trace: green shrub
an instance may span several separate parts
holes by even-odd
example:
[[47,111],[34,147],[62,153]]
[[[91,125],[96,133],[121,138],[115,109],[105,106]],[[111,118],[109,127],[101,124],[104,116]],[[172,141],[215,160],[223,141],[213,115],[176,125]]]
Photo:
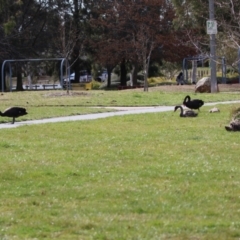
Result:
[[100,89],[100,87],[102,84],[100,82],[96,81],[92,81],[92,89],[96,89],[94,90],[99,89]]
[[150,86],[166,85],[172,84],[174,83],[170,80],[168,80],[164,77],[151,77],[153,78],[148,78],[149,87]]

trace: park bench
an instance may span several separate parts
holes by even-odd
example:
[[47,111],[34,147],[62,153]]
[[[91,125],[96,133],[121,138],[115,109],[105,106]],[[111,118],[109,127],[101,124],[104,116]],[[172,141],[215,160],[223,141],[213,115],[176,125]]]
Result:
[[59,85],[55,84],[44,84],[42,85],[44,90],[48,87],[53,87],[54,90],[55,88],[56,87]]
[[119,85],[118,88],[118,90],[133,89],[137,88],[141,88],[144,86],[140,85],[128,86],[123,86]]
[[[36,90],[37,90],[38,87],[40,87],[40,85],[31,85],[32,88]],[[26,89],[30,89],[30,85],[25,85]]]

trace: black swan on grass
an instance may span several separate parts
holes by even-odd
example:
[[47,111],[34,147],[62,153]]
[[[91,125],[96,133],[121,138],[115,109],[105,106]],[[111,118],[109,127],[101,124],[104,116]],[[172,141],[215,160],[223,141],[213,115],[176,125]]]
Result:
[[199,114],[194,112],[195,111],[190,110],[186,110],[184,111],[182,106],[175,106],[174,111],[175,112],[179,107],[181,111],[180,113],[180,117],[195,117]]
[[197,109],[199,111],[200,111],[199,108],[203,106],[204,105],[204,101],[203,101],[199,99],[193,99],[192,101],[189,95],[187,95],[184,100],[183,103],[183,105],[189,108],[190,109]]
[[21,107],[11,107],[7,109],[3,112],[0,111],[0,116],[5,117],[11,117],[12,119],[12,124],[16,123],[15,122],[15,118],[28,114],[26,111],[26,109]]

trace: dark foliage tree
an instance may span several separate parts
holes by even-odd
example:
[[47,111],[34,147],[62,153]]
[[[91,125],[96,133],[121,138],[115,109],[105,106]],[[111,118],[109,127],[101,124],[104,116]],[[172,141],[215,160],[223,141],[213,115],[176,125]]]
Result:
[[[186,43],[186,37],[182,36],[179,40],[180,32],[175,32],[172,26],[172,24],[175,14],[173,7],[170,1],[160,0],[139,0],[137,1],[131,0],[129,1],[98,1],[99,4],[104,7],[94,9],[92,23],[95,28],[95,34],[98,32],[97,36],[95,35],[94,45],[98,53],[96,56],[102,55],[108,58],[107,54],[102,51],[102,46],[105,42],[107,48],[115,49],[113,56],[117,57],[112,61],[116,63],[116,59],[121,63],[122,69],[122,73],[124,73],[123,60],[131,62],[134,69],[138,70],[139,66],[143,69],[144,77],[144,91],[148,90],[147,82],[148,70],[152,55],[158,55],[159,49],[161,49],[161,57],[170,59],[175,62],[182,54],[178,52],[184,49],[186,54],[194,49],[189,48]],[[127,84],[123,77],[121,83],[122,85]],[[107,40],[111,39],[111,47]],[[132,75],[136,77],[136,72]],[[106,51],[110,54],[112,52]]]
[[[174,6],[176,10],[175,26],[179,27],[185,30],[195,46],[198,47],[199,52],[205,53],[209,51],[209,37],[206,33],[206,22],[209,18],[209,0],[188,0],[184,1],[180,0],[173,0]],[[215,18],[218,24],[217,44],[218,50],[225,46],[229,46],[237,49],[239,48],[240,28],[240,2],[237,0],[214,0],[215,12]]]
[[[39,2],[39,3],[33,0],[26,1],[17,1],[11,0],[9,1],[3,1],[1,7],[0,12],[1,10],[0,17],[1,15],[0,23],[2,36],[1,40],[1,44],[5,48],[1,50],[5,53],[0,57],[4,57],[4,59],[11,59],[28,58],[38,56],[38,53],[45,50],[46,44],[44,32],[44,28],[46,25],[47,20],[46,3]],[[21,78],[18,78],[17,86],[17,90],[22,90]],[[21,69],[20,67],[16,69]],[[21,74],[16,74],[19,76]]]

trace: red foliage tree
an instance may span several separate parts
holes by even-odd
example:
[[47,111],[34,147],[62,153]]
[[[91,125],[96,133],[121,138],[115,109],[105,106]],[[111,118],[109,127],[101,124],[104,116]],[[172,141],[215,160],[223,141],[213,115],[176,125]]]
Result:
[[[176,61],[189,54],[194,49],[187,47],[186,35],[174,31],[172,24],[175,14],[171,1],[165,0],[135,0],[121,1],[101,1],[104,7],[97,7],[93,12],[92,26],[94,26],[94,46],[97,51],[96,57],[104,63],[111,62],[113,65],[120,62],[125,59],[131,62],[136,72],[139,66],[143,69],[144,77],[144,90],[148,91],[147,79],[149,66],[152,55],[157,56],[157,52],[161,49],[161,57],[162,57],[171,61]],[[123,80],[122,85],[126,84]]]

